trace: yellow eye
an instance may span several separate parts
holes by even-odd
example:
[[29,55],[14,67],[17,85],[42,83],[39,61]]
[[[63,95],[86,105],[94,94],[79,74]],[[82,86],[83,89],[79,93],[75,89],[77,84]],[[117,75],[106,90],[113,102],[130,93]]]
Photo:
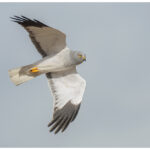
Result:
[[82,55],[80,54],[77,55],[81,58],[82,58]]

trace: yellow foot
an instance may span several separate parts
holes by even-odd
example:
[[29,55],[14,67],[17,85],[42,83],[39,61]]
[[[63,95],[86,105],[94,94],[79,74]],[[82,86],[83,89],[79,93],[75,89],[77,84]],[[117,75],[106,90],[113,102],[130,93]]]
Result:
[[34,73],[37,72],[39,72],[39,69],[36,67],[35,67],[30,70],[30,71]]

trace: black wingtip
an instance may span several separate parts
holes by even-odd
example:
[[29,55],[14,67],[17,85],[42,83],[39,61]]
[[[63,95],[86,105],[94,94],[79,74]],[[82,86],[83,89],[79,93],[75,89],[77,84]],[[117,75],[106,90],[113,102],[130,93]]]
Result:
[[12,21],[17,23],[23,26],[24,27],[31,26],[40,27],[44,27],[42,26],[48,27],[48,26],[39,21],[35,19],[32,20],[28,18],[23,15],[19,16],[14,15],[13,17],[9,17],[13,20]]
[[54,112],[53,118],[51,122],[48,124],[49,125],[47,126],[52,128],[48,131],[53,132],[53,130],[56,135],[59,131],[64,132],[67,128],[70,123],[75,119],[78,113],[80,106],[80,104],[76,105],[72,104],[70,100],[66,105],[62,107],[62,108],[55,111]]

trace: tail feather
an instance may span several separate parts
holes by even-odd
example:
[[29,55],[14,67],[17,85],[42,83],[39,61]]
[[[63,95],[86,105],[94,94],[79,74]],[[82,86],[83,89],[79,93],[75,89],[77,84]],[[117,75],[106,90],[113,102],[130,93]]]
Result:
[[24,73],[25,74],[20,74],[20,70],[24,67],[20,67],[18,68],[12,69],[8,71],[11,81],[16,85],[22,84],[23,83],[34,78],[35,76],[28,75]]

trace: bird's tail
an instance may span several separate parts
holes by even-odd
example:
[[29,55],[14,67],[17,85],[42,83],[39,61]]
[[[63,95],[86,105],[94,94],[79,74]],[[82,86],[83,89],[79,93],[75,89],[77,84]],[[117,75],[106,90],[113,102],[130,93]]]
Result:
[[33,65],[28,65],[26,66],[25,66],[9,70],[8,72],[11,80],[15,85],[18,85],[30,80],[34,78],[39,75],[41,75],[37,72],[33,72],[35,73],[31,72],[33,70],[29,70],[32,69]]

